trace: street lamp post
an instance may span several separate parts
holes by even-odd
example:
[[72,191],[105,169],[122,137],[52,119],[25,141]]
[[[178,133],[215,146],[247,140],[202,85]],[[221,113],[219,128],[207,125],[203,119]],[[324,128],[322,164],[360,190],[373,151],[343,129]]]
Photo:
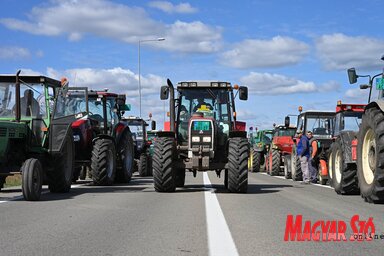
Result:
[[138,78],[139,96],[139,114],[141,118],[141,82],[140,65],[140,55],[141,43],[146,42],[159,41],[163,41],[166,39],[164,38],[156,38],[158,39],[153,39],[139,40],[138,43]]

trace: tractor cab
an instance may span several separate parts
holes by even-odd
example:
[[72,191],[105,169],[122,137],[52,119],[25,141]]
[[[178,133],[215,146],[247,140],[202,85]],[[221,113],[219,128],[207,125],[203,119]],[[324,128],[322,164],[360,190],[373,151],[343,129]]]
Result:
[[357,132],[361,123],[362,119],[362,115],[363,115],[366,104],[344,104],[343,105],[341,101],[337,101],[335,121],[334,136],[335,137],[339,136],[341,131],[350,131]]

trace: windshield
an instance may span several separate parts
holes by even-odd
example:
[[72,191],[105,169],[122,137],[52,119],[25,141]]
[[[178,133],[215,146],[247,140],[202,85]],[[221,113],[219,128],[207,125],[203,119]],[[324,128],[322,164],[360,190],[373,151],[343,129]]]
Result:
[[86,113],[87,111],[86,98],[87,91],[85,90],[68,90],[66,94],[64,94],[63,90],[60,89],[58,93],[56,105],[54,113],[54,118],[58,118],[77,114],[84,112]]
[[[21,82],[20,87],[20,106],[21,118],[46,118],[47,109],[47,101],[49,106],[48,107],[52,107],[53,103],[53,91],[51,87],[49,93],[50,95],[49,99],[46,99],[45,94],[44,88],[45,88],[43,84],[26,84]],[[10,118],[14,119],[16,114],[16,94],[15,89],[16,87],[14,83],[0,83],[0,117],[4,118]]]
[[288,136],[293,137],[295,134],[296,130],[295,128],[283,129],[285,128],[280,128],[276,130],[275,135],[276,136]]
[[228,89],[218,88],[199,88],[187,89],[179,89],[179,96],[180,102],[177,114],[179,137],[182,141],[187,141],[188,133],[188,121],[192,114],[198,112],[203,113],[204,117],[211,117],[218,121],[219,132],[229,134],[231,119],[231,110],[230,106],[231,100],[230,92]]
[[143,140],[143,125],[144,125],[142,121],[140,120],[129,120],[128,123],[128,125],[132,134],[132,136],[134,140]]
[[335,134],[338,133],[343,130],[354,131],[358,131],[359,129],[359,125],[361,124],[362,116],[363,112],[353,112],[347,113],[349,112],[343,112],[345,113],[341,113],[337,114],[337,116],[335,126]]
[[312,131],[314,135],[331,137],[332,135],[333,120],[334,120],[332,116],[322,116],[318,115],[320,116],[307,116],[306,125],[306,132],[308,131]]

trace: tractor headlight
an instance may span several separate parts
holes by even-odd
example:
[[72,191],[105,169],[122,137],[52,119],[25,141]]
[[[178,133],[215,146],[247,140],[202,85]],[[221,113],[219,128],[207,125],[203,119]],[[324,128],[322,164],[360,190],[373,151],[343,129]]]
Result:
[[211,137],[203,137],[203,142],[208,143],[212,142],[211,141]]
[[192,138],[192,142],[200,142],[200,137],[196,136],[193,136]]

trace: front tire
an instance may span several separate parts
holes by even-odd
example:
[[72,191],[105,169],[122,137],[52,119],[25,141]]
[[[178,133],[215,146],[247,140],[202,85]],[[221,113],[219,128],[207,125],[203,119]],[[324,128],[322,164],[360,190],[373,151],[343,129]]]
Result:
[[174,192],[176,188],[176,171],[174,167],[174,163],[176,152],[175,140],[171,138],[163,137],[158,137],[154,146],[153,165],[153,169],[154,187],[157,192]]
[[291,159],[290,155],[285,155],[284,158],[284,175],[285,179],[291,179],[292,175],[291,177]]
[[298,181],[302,180],[302,173],[301,166],[299,158],[296,154],[292,154],[291,157],[291,176],[293,181]]
[[37,159],[31,158],[26,160],[23,164],[21,168],[22,178],[22,193],[25,200],[30,201],[38,201],[40,198],[42,189],[43,177],[43,170],[40,161]]
[[280,172],[280,152],[278,150],[274,149],[272,149],[271,158],[272,163],[271,170],[271,176],[278,176]]
[[70,191],[73,177],[74,169],[74,158],[75,160],[74,152],[75,154],[73,139],[72,130],[70,130],[63,144],[63,151],[58,155],[54,157],[54,162],[51,164],[54,165],[54,170],[48,173],[49,177],[49,188],[50,192],[55,193],[65,193]]
[[260,152],[253,150],[252,161],[252,167],[251,171],[254,172],[260,172],[260,171],[261,164],[262,152]]
[[248,173],[247,166],[249,154],[248,142],[246,138],[231,138],[229,142],[228,163],[228,191],[235,193],[246,193],[248,188]]
[[125,131],[122,135],[118,144],[118,148],[119,156],[120,157],[119,162],[120,162],[119,167],[116,171],[116,181],[122,183],[127,183],[131,181],[132,175],[134,171],[134,145],[131,133],[130,131]]
[[143,177],[149,176],[149,168],[148,155],[146,153],[142,153],[140,156],[138,170],[140,176]]
[[94,142],[92,153],[92,161],[91,166],[92,174],[92,178],[95,185],[111,185],[113,184],[116,172],[116,151],[114,143],[110,139],[100,138]]
[[379,109],[375,107],[366,110],[363,116],[361,126],[358,135],[357,158],[357,172],[360,190],[362,197],[368,202],[372,203],[383,202],[384,200],[384,152],[383,148],[384,142],[384,113]]

